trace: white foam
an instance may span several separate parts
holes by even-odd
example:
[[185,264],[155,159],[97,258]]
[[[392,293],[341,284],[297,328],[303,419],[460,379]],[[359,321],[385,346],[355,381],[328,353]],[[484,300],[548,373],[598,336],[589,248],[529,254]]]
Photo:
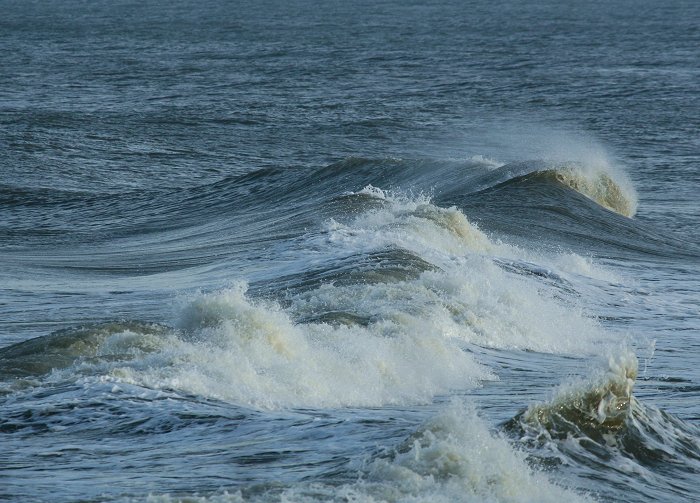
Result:
[[342,250],[365,251],[390,247],[399,247],[416,253],[426,259],[437,258],[433,252],[454,255],[462,255],[472,252],[488,252],[494,249],[493,243],[456,207],[443,208],[430,203],[430,198],[424,194],[413,196],[383,190],[368,185],[361,193],[389,201],[388,206],[363,213],[348,224],[340,224],[334,220],[329,221],[326,230],[332,243]]
[[293,299],[293,309],[302,315],[309,315],[321,309],[340,310],[351,308],[356,312],[367,313],[374,318],[391,320],[413,331],[421,324],[442,337],[499,349],[523,349],[549,353],[588,354],[594,349],[594,344],[604,339],[605,335],[596,322],[588,317],[578,308],[565,305],[547,294],[538,292],[528,279],[508,274],[484,257],[470,257],[463,260],[450,274],[440,271],[426,271],[416,279],[402,282],[344,286],[326,285],[314,291],[302,294]]
[[[535,502],[542,503],[567,501],[571,503],[592,501],[585,496],[552,483],[544,474],[533,471],[527,464],[524,453],[513,449],[506,440],[490,432],[485,424],[472,409],[460,403],[455,403],[430,421],[403,446],[389,456],[370,461],[359,481],[338,486],[318,483],[300,483],[290,487],[245,498],[240,492],[191,497],[188,501],[204,503],[241,503],[245,501],[288,502],[351,501],[359,503],[400,502],[427,503],[454,503],[463,502],[506,503]],[[150,496],[146,501],[153,503],[168,503],[179,500],[166,496]]]
[[587,353],[593,348],[593,344],[605,339],[605,333],[574,301],[563,302],[555,297],[558,292],[547,290],[540,280],[507,272],[494,263],[494,257],[544,263],[541,269],[598,278],[610,279],[608,273],[588,260],[570,253],[552,256],[546,256],[505,244],[492,241],[457,208],[440,208],[430,203],[422,196],[415,199],[370,189],[393,204],[386,207],[368,212],[345,224],[331,222],[327,229],[327,239],[336,254],[360,253],[378,249],[395,248],[406,250],[439,267],[440,271],[427,271],[412,281],[344,287],[328,286],[293,299],[296,304],[307,303],[304,308],[307,315],[324,306],[344,310],[343,306],[352,306],[355,311],[375,314],[380,317],[392,317],[407,311],[418,312],[443,334],[469,342],[496,348],[521,349],[559,353]]
[[407,447],[389,459],[378,459],[370,465],[370,481],[377,481],[376,485],[368,485],[367,489],[377,501],[452,502],[533,502],[588,501],[585,497],[552,484],[543,474],[531,471],[525,460],[525,454],[513,449],[506,440],[489,432],[486,425],[471,408],[459,403],[454,403],[445,411],[429,422],[412,440]]
[[[495,377],[463,349],[470,343],[492,348],[589,355],[606,336],[596,321],[586,314],[573,299],[564,299],[535,276],[508,272],[494,262],[494,255],[524,256],[547,261],[546,267],[558,267],[553,259],[529,255],[517,248],[492,241],[457,209],[436,207],[424,196],[409,197],[369,187],[364,192],[387,201],[385,207],[367,212],[346,223],[330,221],[323,232],[308,239],[315,250],[314,260],[328,264],[345,257],[382,250],[405,250],[437,268],[380,281],[319,285],[313,289],[288,294],[284,308],[272,302],[249,299],[244,282],[222,291],[194,295],[179,312],[177,331],[161,349],[149,344],[148,353],[110,369],[109,375],[116,380],[158,389],[170,388],[259,408],[372,406],[429,402],[435,395],[476,386],[480,380]],[[339,312],[365,320],[365,324],[335,325],[319,322],[297,323],[293,320],[324,319],[319,314]]]
[[368,326],[332,326],[321,323],[295,325],[280,307],[271,303],[253,302],[245,296],[244,286],[240,285],[236,288],[199,296],[184,310],[181,325],[187,332],[189,339],[181,339],[164,351],[151,354],[137,365],[124,365],[112,370],[114,379],[155,388],[171,388],[260,408],[368,406],[426,402],[436,394],[476,386],[479,380],[495,378],[486,369],[478,364],[453,341],[445,338],[418,317],[401,324],[389,319]]

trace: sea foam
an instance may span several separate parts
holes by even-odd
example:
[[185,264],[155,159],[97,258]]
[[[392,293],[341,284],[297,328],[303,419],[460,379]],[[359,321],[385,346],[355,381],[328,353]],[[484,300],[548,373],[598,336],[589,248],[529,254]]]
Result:
[[[521,274],[504,268],[495,257],[534,258],[515,247],[492,240],[456,208],[440,208],[424,196],[395,195],[369,186],[363,194],[387,202],[342,223],[330,219],[323,231],[308,237],[306,243],[315,250],[314,261],[332,266],[342,258],[367,256],[380,250],[398,250],[428,265],[406,275],[389,274],[382,261],[354,270],[351,282],[346,274],[341,281],[320,281],[286,293],[283,302],[250,296],[243,281],[219,291],[193,294],[177,314],[175,342],[133,364],[117,366],[109,373],[115,378],[153,388],[171,388],[260,408],[372,406],[426,402],[451,390],[473,388],[482,380],[495,378],[493,372],[475,360],[467,348],[472,345],[501,349],[589,355],[607,335],[578,305],[574,295],[563,299],[554,272],[550,276],[553,288],[531,273],[532,265]],[[547,268],[557,268],[557,260],[540,256]],[[298,267],[306,266],[301,256]]]
[[[588,497],[555,484],[542,473],[535,471],[528,466],[524,453],[513,449],[504,438],[489,431],[485,423],[471,407],[459,401],[455,401],[427,422],[402,444],[367,462],[365,466],[357,475],[359,481],[340,485],[329,485],[321,483],[300,483],[286,487],[276,487],[246,495],[241,491],[223,492],[205,496],[188,497],[187,501],[202,503],[284,502],[331,502],[386,503],[410,502],[417,503],[483,503],[570,502],[574,503],[591,501]],[[152,495],[144,500],[150,503],[169,503],[183,500],[167,495]]]
[[476,362],[453,341],[445,338],[418,317],[403,324],[387,319],[369,326],[334,326],[324,323],[295,324],[279,306],[273,303],[249,300],[242,284],[233,288],[202,295],[184,309],[180,323],[183,333],[176,346],[157,354],[149,354],[147,364],[120,366],[111,372],[115,378],[150,387],[176,389],[259,408],[368,406],[425,402],[436,394],[476,386],[480,380],[494,378],[493,374]]

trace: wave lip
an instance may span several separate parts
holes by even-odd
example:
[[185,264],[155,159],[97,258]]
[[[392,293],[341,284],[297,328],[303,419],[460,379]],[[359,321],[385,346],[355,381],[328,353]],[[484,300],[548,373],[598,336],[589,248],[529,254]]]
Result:
[[611,171],[595,168],[586,169],[579,166],[568,166],[552,170],[551,173],[555,179],[591,199],[600,205],[610,210],[627,217],[631,217],[635,215],[637,207],[637,195],[629,182]]

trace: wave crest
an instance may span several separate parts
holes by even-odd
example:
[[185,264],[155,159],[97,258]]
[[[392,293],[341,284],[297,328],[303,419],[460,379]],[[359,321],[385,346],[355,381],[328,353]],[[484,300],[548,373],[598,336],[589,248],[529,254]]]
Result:
[[637,205],[637,197],[635,191],[627,181],[621,178],[601,169],[586,169],[571,166],[557,169],[550,171],[556,180],[591,199],[607,209],[627,217],[632,217],[636,213]]
[[630,407],[633,400],[632,392],[637,374],[637,360],[634,355],[625,353],[617,358],[610,357],[607,372],[592,383],[563,387],[550,403],[533,405],[521,416],[524,422],[541,426],[551,432],[561,429],[567,429],[571,426],[587,431],[619,429],[624,426],[630,412]]

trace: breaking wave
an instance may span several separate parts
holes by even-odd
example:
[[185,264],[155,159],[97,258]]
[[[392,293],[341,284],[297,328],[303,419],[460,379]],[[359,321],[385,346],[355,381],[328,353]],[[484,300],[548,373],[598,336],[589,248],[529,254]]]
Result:
[[560,387],[551,402],[532,405],[504,425],[504,430],[517,442],[527,448],[532,463],[544,467],[569,466],[579,480],[577,485],[607,498],[614,497],[595,485],[596,473],[600,465],[614,466],[620,483],[624,483],[631,494],[638,498],[657,498],[662,500],[670,493],[680,497],[693,491],[700,468],[700,448],[697,428],[659,409],[637,400],[632,393],[637,372],[637,359],[633,354],[624,351],[615,357],[610,357],[606,368],[597,372],[587,380],[569,383]]
[[[266,488],[253,492],[249,491],[225,492],[191,498],[187,500],[202,503],[283,502],[292,501],[307,502],[326,501],[330,502],[387,503],[409,502],[422,503],[442,503],[455,502],[466,503],[487,502],[492,503],[559,502],[563,500],[574,502],[593,501],[585,495],[552,483],[544,473],[534,470],[529,466],[524,453],[514,450],[505,438],[490,431],[484,422],[471,407],[459,401],[455,401],[431,419],[402,444],[368,460],[357,476],[357,482],[334,485],[319,483],[304,483],[286,488]],[[169,503],[180,500],[175,496],[165,495],[153,496],[139,500],[154,503]]]
[[603,170],[592,169],[588,170],[572,167],[566,167],[544,173],[553,175],[557,181],[561,182],[598,203],[603,207],[627,217],[632,217],[636,213],[637,205],[637,197],[629,182],[614,179],[612,174]]
[[579,307],[571,283],[565,278],[571,274],[590,273],[590,264],[570,257],[538,255],[492,240],[455,207],[438,207],[427,197],[388,192],[371,186],[344,198],[363,198],[367,209],[340,220],[329,219],[320,230],[303,235],[297,252],[284,262],[284,271],[298,271],[286,276],[271,270],[271,279],[252,286],[240,280],[225,289],[188,295],[169,328],[163,325],[112,323],[65,332],[4,350],[8,354],[22,353],[26,368],[53,370],[66,376],[78,369],[112,380],[157,389],[172,389],[257,408],[370,406],[421,403],[452,390],[474,388],[480,381],[496,378],[491,370],[475,360],[469,345],[553,353],[586,354],[607,337],[596,321]]
[[[525,179],[534,183],[534,186],[545,188],[553,184],[562,185],[586,197],[600,206],[626,217],[632,217],[636,213],[638,197],[632,183],[625,173],[606,164],[587,165],[580,163],[554,163],[546,161],[530,161],[507,164],[486,172],[470,181],[470,185],[482,191],[518,183]],[[528,194],[536,202],[543,195],[534,191]],[[565,208],[569,201],[563,198],[557,203]]]
[[624,426],[630,414],[634,381],[637,375],[637,361],[633,354],[625,353],[617,358],[610,357],[607,371],[587,384],[571,384],[561,387],[551,403],[531,405],[518,419],[522,423],[545,429],[551,433],[575,430],[589,435],[595,432],[616,430]]

